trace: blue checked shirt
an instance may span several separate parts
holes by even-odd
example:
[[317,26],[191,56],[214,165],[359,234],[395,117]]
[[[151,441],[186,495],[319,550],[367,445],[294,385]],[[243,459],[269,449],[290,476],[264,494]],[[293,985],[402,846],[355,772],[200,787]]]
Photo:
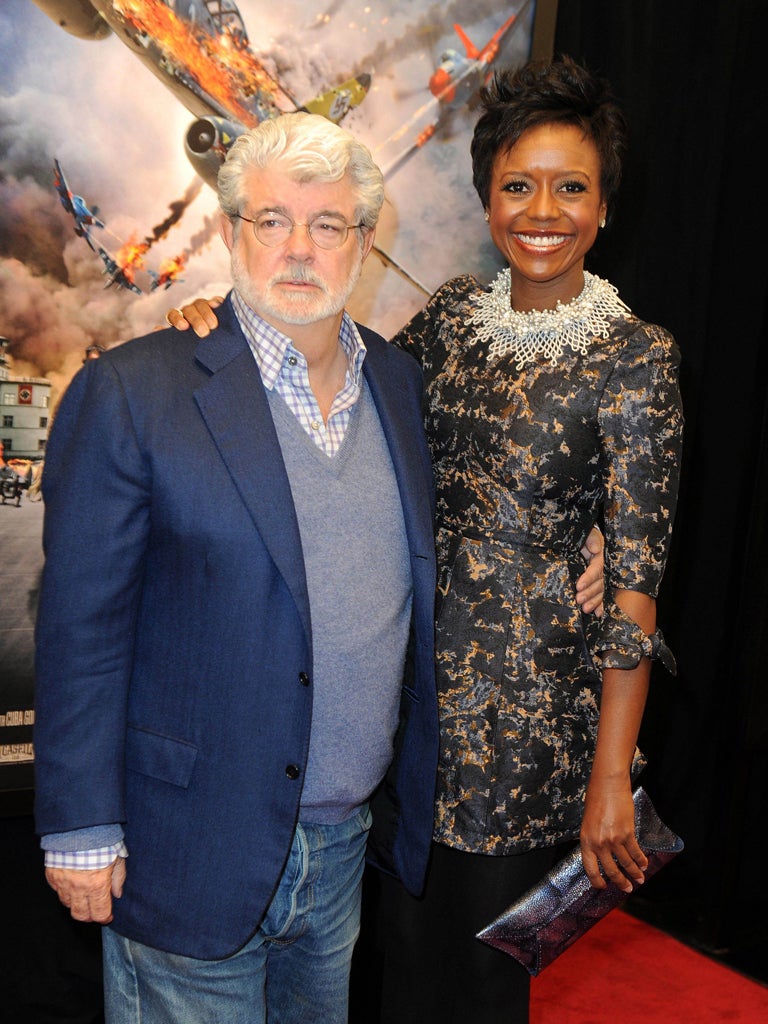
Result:
[[[233,307],[258,366],[264,386],[280,395],[304,429],[329,458],[337,452],[345,436],[353,408],[361,393],[361,378],[366,349],[353,320],[345,311],[342,318],[339,340],[348,360],[344,385],[334,399],[326,424],[323,420],[318,404],[310,385],[306,359],[287,337],[260,318],[240,297],[237,291],[232,290]],[[127,857],[127,849],[122,839],[110,845],[76,851],[51,849],[59,836],[44,837],[46,867],[92,870],[107,867],[119,856]],[[82,829],[83,840],[87,842],[90,829]]]
[[347,368],[344,385],[335,398],[330,411],[327,424],[323,422],[318,403],[310,386],[308,369],[305,357],[293,345],[290,339],[265,322],[233,290],[232,295],[233,307],[258,365],[264,386],[280,395],[305,430],[319,447],[330,457],[337,452],[344,438],[350,420],[352,408],[360,397],[362,367],[366,352],[364,344],[351,317],[344,311],[338,339],[347,357]]

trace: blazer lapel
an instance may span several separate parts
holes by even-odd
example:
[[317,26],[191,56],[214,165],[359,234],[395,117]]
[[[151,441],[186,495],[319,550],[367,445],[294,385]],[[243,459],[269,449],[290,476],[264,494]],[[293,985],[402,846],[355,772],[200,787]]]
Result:
[[424,436],[420,408],[405,408],[397,384],[398,376],[387,371],[388,349],[369,344],[363,367],[388,445],[398,483],[409,542],[414,555],[427,558],[431,564],[434,556],[433,509],[433,493],[430,457]]
[[195,393],[195,400],[216,445],[271,557],[286,583],[298,608],[308,640],[311,644],[310,612],[300,534],[289,482],[267,398],[255,360],[228,304],[221,307],[221,328],[198,345],[197,360],[210,370],[212,375]]

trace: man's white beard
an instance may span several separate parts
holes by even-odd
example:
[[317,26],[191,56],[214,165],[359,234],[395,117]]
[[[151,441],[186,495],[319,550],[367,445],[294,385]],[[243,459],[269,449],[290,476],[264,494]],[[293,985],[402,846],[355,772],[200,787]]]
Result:
[[[234,285],[243,299],[258,315],[270,320],[278,320],[286,324],[297,325],[311,324],[336,315],[343,310],[359,279],[363,263],[362,252],[358,249],[357,259],[350,272],[347,282],[334,291],[330,290],[327,284],[305,263],[296,263],[275,274],[265,282],[255,282],[249,274],[236,245],[231,251],[231,274]],[[285,281],[305,281],[311,283],[321,290],[305,294],[279,293],[275,286]]]

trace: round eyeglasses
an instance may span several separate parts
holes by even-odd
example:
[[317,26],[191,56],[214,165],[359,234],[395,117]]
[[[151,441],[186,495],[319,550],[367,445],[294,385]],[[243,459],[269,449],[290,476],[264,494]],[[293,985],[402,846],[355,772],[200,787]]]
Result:
[[291,235],[295,227],[305,226],[313,244],[324,250],[334,250],[343,246],[347,239],[349,231],[362,227],[362,223],[348,224],[340,217],[332,215],[320,215],[303,224],[295,221],[285,215],[266,211],[254,219],[238,214],[234,216],[251,224],[256,239],[267,247],[276,247],[285,243]]

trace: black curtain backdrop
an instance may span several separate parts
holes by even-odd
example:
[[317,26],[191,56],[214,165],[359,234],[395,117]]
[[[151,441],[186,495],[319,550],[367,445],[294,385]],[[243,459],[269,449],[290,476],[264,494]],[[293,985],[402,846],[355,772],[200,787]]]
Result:
[[640,742],[650,761],[644,780],[663,818],[686,840],[686,851],[630,902],[630,908],[768,980],[768,900],[765,887],[763,834],[768,807],[768,441],[765,228],[768,164],[762,154],[766,131],[766,6],[762,0],[559,0],[555,46],[608,77],[630,120],[631,142],[627,171],[613,218],[593,255],[592,270],[614,282],[635,313],[670,328],[681,347],[686,428],[682,488],[670,562],[659,602],[659,623],[679,660],[676,680],[657,667]]

